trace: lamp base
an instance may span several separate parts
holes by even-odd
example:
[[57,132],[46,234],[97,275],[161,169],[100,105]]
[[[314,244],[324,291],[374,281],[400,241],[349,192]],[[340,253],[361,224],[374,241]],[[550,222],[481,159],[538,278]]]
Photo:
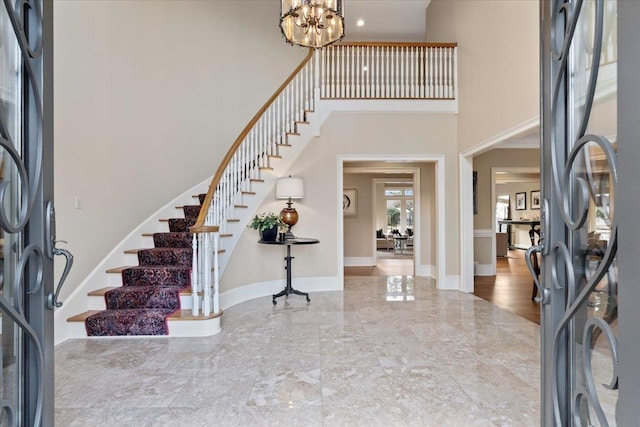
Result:
[[285,207],[280,212],[279,216],[283,223],[287,225],[289,229],[295,225],[298,221],[299,216],[295,208],[291,207]]

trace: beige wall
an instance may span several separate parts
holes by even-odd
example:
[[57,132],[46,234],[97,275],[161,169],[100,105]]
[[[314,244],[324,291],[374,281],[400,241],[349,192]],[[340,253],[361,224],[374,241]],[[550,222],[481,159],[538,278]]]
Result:
[[[473,170],[478,172],[477,190],[478,214],[474,216],[474,230],[492,230],[492,204],[494,203],[491,199],[491,171],[492,167],[509,168],[540,168],[540,149],[494,149],[473,158]],[[474,260],[481,264],[492,264],[492,248],[491,237],[478,238],[477,236],[474,240]],[[521,211],[512,210],[512,216]],[[529,196],[526,204],[529,206]]]
[[[63,292],[63,300],[116,244],[153,212],[189,188],[213,174],[225,152],[247,122],[303,58],[307,51],[288,46],[283,41],[277,26],[278,3],[274,1],[80,1],[58,0],[54,4],[55,34],[55,191],[59,238],[70,242],[67,246],[75,255],[75,263]],[[73,209],[76,195],[81,199],[82,209]]]
[[373,257],[376,255],[372,253],[372,243],[375,215],[373,208],[373,200],[372,181],[375,175],[365,174],[349,174],[345,173],[343,177],[343,184],[344,188],[355,188],[357,192],[357,216],[345,216],[343,221],[344,237],[344,257]]
[[[473,170],[478,172],[477,192],[478,198],[478,214],[474,216],[474,229],[491,229],[492,225],[491,174],[491,168],[495,167],[506,168],[540,168],[540,153],[539,149],[494,149],[473,158]],[[513,210],[511,213],[520,212]],[[527,200],[527,206],[529,206],[529,200]]]
[[[304,179],[305,199],[296,205],[301,218],[296,227],[296,234],[303,236],[315,236],[320,238],[321,244],[308,247],[295,248],[301,255],[295,259],[295,275],[308,277],[319,276],[338,276],[338,249],[337,220],[341,207],[337,191],[337,155],[378,155],[387,154],[392,156],[413,155],[445,155],[445,179],[447,188],[455,189],[458,185],[456,139],[456,119],[454,115],[421,113],[333,113],[322,126],[321,133],[301,155],[289,173]],[[221,291],[252,283],[282,278],[282,254],[272,248],[256,244],[257,236],[254,231],[246,230],[240,240],[236,251],[243,255],[231,258],[221,282]],[[446,275],[459,275],[458,195],[456,191],[447,191],[445,205],[447,214],[445,219]],[[273,202],[266,203],[260,210],[279,211],[281,203]],[[425,206],[429,199],[423,198],[423,211],[435,216],[434,207]],[[422,240],[427,243],[430,238],[429,231],[423,230]],[[258,268],[246,268],[248,259]],[[430,175],[424,174],[423,183]],[[424,263],[432,260],[423,258]],[[274,199],[267,195],[267,200]]]
[[459,112],[458,143],[460,152],[539,116],[539,6],[536,0],[432,0],[427,9],[427,40],[431,42],[458,42]]

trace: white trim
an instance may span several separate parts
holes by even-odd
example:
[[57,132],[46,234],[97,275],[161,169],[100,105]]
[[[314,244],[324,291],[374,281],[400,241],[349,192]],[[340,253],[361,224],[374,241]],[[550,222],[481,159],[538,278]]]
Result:
[[452,275],[446,275],[445,278],[446,282],[441,285],[438,286],[438,289],[443,290],[460,290],[460,276]]
[[460,155],[464,157],[473,157],[495,148],[500,148],[494,146],[506,141],[528,134],[533,128],[540,126],[540,122],[539,115],[522,123],[497,135],[467,149],[461,152]]
[[475,264],[475,275],[478,276],[494,276],[496,273],[495,264]]
[[[281,279],[255,283],[235,288],[221,293],[220,296],[220,306],[224,310],[236,305],[250,300],[275,294],[281,291],[284,286],[284,281]],[[328,276],[324,277],[295,277],[295,286],[298,290],[311,293],[316,292],[339,291],[343,290],[339,278],[335,276]],[[313,295],[310,296],[313,302]]]
[[473,234],[474,238],[491,238],[495,236],[495,234],[492,229],[474,229]]
[[532,138],[526,139],[521,139],[510,141],[500,145],[500,146],[496,148],[506,149],[540,149],[540,141],[536,139]]
[[430,277],[436,279],[437,274],[436,273],[437,271],[434,265],[425,265],[414,263],[415,267],[415,275],[421,277]]
[[460,187],[460,198],[459,202],[460,210],[460,282],[460,289],[464,292],[470,293],[474,291],[474,256],[473,227],[473,188],[472,184],[473,178],[473,167],[471,157],[465,157],[461,155],[459,159]]
[[[439,289],[449,289],[442,286],[448,286],[445,282],[446,258],[445,217],[445,155],[400,155],[396,154],[356,155],[338,155],[337,157],[337,184],[335,205],[336,209],[337,225],[336,229],[338,246],[336,251],[338,260],[337,266],[339,282],[342,289],[344,282],[344,222],[342,212],[342,197],[344,166],[344,162],[353,161],[397,161],[432,162],[436,164],[436,245],[437,281]],[[419,226],[420,221],[416,221],[414,228],[414,235],[419,235],[420,231]],[[416,181],[416,175],[414,175],[414,194],[420,190],[419,185]],[[415,241],[414,248],[415,256],[417,260],[419,241]],[[419,205],[416,200],[416,218],[420,218]]]
[[168,337],[201,337],[215,335],[221,331],[220,323],[221,318],[220,316],[212,319],[202,320],[172,320],[170,319],[167,321]]
[[344,267],[363,266],[376,266],[376,258],[372,257],[345,257],[344,262]]

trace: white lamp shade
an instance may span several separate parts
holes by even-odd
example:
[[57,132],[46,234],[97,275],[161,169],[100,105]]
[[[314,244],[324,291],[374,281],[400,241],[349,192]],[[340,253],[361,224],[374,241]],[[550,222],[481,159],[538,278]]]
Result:
[[304,195],[303,186],[303,180],[299,178],[286,177],[288,178],[281,178],[276,181],[276,199],[302,199]]

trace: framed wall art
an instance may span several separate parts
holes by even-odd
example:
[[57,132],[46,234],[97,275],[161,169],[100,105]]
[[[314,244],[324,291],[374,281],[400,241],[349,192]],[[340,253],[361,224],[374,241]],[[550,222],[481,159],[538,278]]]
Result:
[[343,190],[343,214],[345,217],[352,216],[357,216],[357,190],[354,188],[347,188]]
[[518,192],[520,193],[515,193],[515,210],[526,210],[526,199],[527,193],[525,192]]
[[530,205],[530,209],[540,209],[540,190],[536,190],[538,191],[531,191]]

